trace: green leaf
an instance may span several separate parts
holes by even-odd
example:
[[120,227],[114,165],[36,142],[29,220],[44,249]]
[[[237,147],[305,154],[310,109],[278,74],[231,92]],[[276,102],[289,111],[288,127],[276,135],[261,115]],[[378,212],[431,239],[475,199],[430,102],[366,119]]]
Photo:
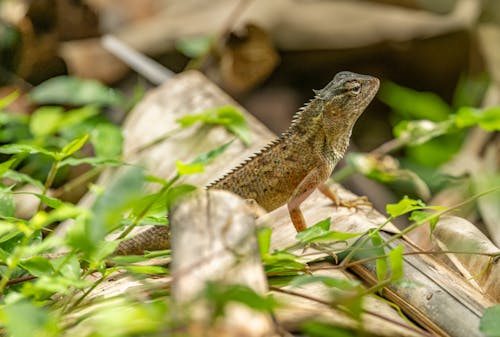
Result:
[[59,129],[66,128],[83,123],[85,121],[91,117],[98,115],[100,112],[99,108],[95,105],[87,105],[80,108],[72,109],[65,112],[61,120],[58,125]]
[[44,195],[36,193],[32,193],[32,195],[36,196],[42,202],[46,205],[54,209],[62,206],[63,204],[64,206],[64,202],[56,198],[54,198]]
[[48,155],[52,157],[56,157],[56,153],[45,149],[39,146],[35,145],[27,144],[16,143],[14,144],[9,144],[1,146],[0,147],[0,153],[9,154],[33,154],[40,153]]
[[130,207],[142,197],[143,193],[142,189],[144,181],[144,175],[142,169],[135,167],[128,167],[121,170],[115,175],[114,179],[103,193],[96,200],[92,207],[93,215],[89,218],[74,225],[68,234],[68,244],[73,247],[82,251],[88,257],[95,255],[101,250],[105,248],[104,238],[109,231],[113,230],[119,226],[123,215]]
[[180,118],[177,121],[183,129],[197,123],[201,123],[224,126],[227,130],[234,134],[243,141],[246,146],[251,143],[251,133],[249,128],[242,113],[233,106],[224,106],[211,109],[195,114],[187,115]]
[[301,325],[300,331],[304,334],[309,337],[333,337],[331,336],[340,337],[355,337],[359,336],[358,332],[345,328],[322,322],[311,321],[307,321]]
[[54,270],[50,260],[47,258],[40,256],[34,256],[24,260],[20,262],[20,266],[31,274],[38,277],[39,276],[48,275],[53,274]]
[[487,336],[490,337],[500,337],[500,305],[497,305],[487,308],[483,314],[480,321],[479,330]]
[[125,165],[123,162],[115,159],[103,158],[98,157],[94,157],[76,158],[70,157],[61,161],[59,167],[67,166],[77,166],[83,164],[88,164],[95,167],[98,166],[108,166],[112,167]]
[[262,227],[257,229],[257,236],[259,248],[260,256],[263,257],[268,254],[270,249],[271,239],[272,229],[268,227]]
[[420,92],[407,88],[403,87],[391,82],[384,82],[379,91],[378,96],[381,101],[388,105],[405,119],[427,119],[433,121],[440,121],[445,120],[452,111],[449,105],[442,99],[434,93],[424,92]]
[[123,136],[120,128],[113,124],[107,123],[102,123],[97,125],[91,134],[91,142],[94,147],[95,152],[97,157],[108,158],[119,158],[122,152]]
[[[378,231],[371,231],[371,235],[370,239],[373,246],[373,250],[377,256],[381,256],[385,255],[385,251],[383,247],[385,242]],[[381,257],[376,260],[376,273],[378,281],[384,281],[387,276],[387,262],[385,257]]]
[[176,49],[186,56],[190,58],[197,58],[208,53],[212,44],[214,40],[214,37],[210,35],[200,36],[181,38],[176,41],[175,45]]
[[159,275],[165,275],[169,274],[169,270],[166,268],[158,266],[138,265],[125,265],[127,266],[122,267],[130,272],[137,274]]
[[439,122],[435,122],[428,120],[419,120],[409,121],[405,120],[397,124],[394,128],[394,135],[406,145],[414,146],[416,145],[420,145],[427,142],[432,139],[450,132],[453,128],[454,124],[454,120],[450,119]]
[[296,239],[300,241],[300,242],[307,243],[316,238],[321,236],[329,232],[331,218],[329,217],[319,222],[303,231],[300,232],[296,234]]
[[16,90],[5,96],[0,98],[0,110],[4,109],[6,107],[15,101],[19,96],[19,92]]
[[70,156],[77,151],[86,143],[89,138],[89,134],[86,134],[81,137],[76,139],[75,139],[62,148],[62,149],[59,155],[61,160],[65,158]]
[[191,163],[192,164],[196,164],[209,165],[213,160],[224,152],[231,145],[233,141],[230,141],[214,149],[202,154],[198,155]]
[[235,302],[243,304],[254,310],[268,312],[272,311],[278,304],[272,297],[259,295],[252,289],[246,286],[234,284],[230,285],[212,282],[208,282],[205,287],[204,292],[204,296],[208,301],[209,304],[213,306],[213,313],[214,317],[218,317],[224,314],[224,311],[227,304],[231,302]]
[[60,121],[63,115],[64,108],[58,106],[45,106],[39,108],[33,112],[30,121],[30,131],[35,137],[40,136],[45,136],[50,135],[54,133],[58,130]]
[[0,186],[0,216],[5,217],[13,217],[15,214],[15,206],[13,196],[11,191],[10,188],[1,188]]
[[41,182],[37,180],[26,174],[11,170],[8,170],[4,175],[4,177],[13,180],[17,182],[26,183],[30,184],[36,187],[41,190],[43,190],[44,186]]
[[44,336],[56,336],[56,321],[50,316],[48,308],[44,307],[38,307],[26,299],[23,299],[15,302],[6,304],[3,309],[4,319],[9,336],[14,337],[22,337],[31,336],[36,332],[37,335]]
[[178,173],[180,176],[184,175],[188,175],[201,173],[204,172],[205,166],[202,164],[185,164],[178,160],[175,163]]
[[264,264],[266,273],[279,273],[290,272],[291,274],[295,274],[306,269],[306,265],[298,261],[299,257],[290,253],[282,251],[276,251],[271,254],[266,254],[262,256],[263,264]]
[[386,211],[390,216],[395,218],[399,216],[416,210],[420,210],[425,208],[427,206],[420,200],[416,200],[409,198],[406,196],[396,204],[386,204]]
[[481,110],[469,107],[463,107],[458,110],[455,121],[456,125],[460,128],[469,127],[474,125],[478,125],[487,131],[500,131],[500,107],[494,107],[488,108],[482,111]]
[[[435,213],[431,213],[423,211],[413,211],[410,215],[409,220],[418,223],[422,223],[429,222],[431,231],[431,234],[434,230],[436,225],[439,220],[439,215],[438,217]],[[440,207],[439,209],[441,210],[446,209],[445,207]],[[437,208],[431,207],[435,210]]]
[[0,163],[0,178],[6,173],[8,172],[13,163],[17,161],[17,158],[12,158],[4,162]]
[[168,189],[166,196],[165,203],[166,207],[169,208],[177,201],[188,194],[193,192],[197,189],[196,186],[191,185],[187,184],[179,184],[181,185],[174,186]]
[[308,284],[321,282],[326,286],[332,288],[336,288],[344,290],[351,290],[355,288],[359,287],[360,283],[358,281],[331,277],[327,276],[319,275],[300,275],[302,276],[295,277],[289,285],[292,287],[300,287]]
[[388,254],[388,258],[390,263],[391,273],[391,281],[397,281],[401,279],[404,275],[403,270],[403,245],[398,245],[398,246],[391,250]]
[[109,88],[94,80],[82,79],[70,76],[58,76],[50,79],[40,84],[31,91],[30,96],[33,101],[39,104],[51,104],[72,105],[76,106],[92,104],[111,106],[121,106],[124,102],[123,96],[118,92],[113,89]]

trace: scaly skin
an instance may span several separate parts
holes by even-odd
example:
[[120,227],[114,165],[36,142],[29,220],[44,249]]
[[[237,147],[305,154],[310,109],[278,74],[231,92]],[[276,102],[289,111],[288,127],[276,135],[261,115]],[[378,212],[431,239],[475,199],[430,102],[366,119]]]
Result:
[[[315,92],[315,97],[296,114],[289,129],[275,140],[220,179],[207,186],[208,189],[220,189],[230,191],[246,199],[252,199],[265,209],[271,211],[287,203],[292,221],[298,233],[307,227],[300,209],[300,204],[317,188],[338,204],[338,200],[324,183],[331,174],[335,166],[342,157],[348,145],[353,126],[375,95],[379,86],[379,80],[374,77],[347,72],[339,72],[326,87]],[[155,228],[121,243],[115,253],[120,254],[140,253],[145,250],[168,248],[168,229],[165,227]]]
[[292,221],[297,231],[305,230],[306,225],[299,207],[302,202],[318,187],[328,196],[333,197],[322,185],[331,174],[335,166],[342,157],[349,143],[349,139],[355,122],[374,97],[379,87],[379,80],[374,77],[347,72],[341,72],[323,89],[315,92],[315,97],[297,113],[289,129],[278,138],[225,176],[211,184],[208,188],[228,190],[246,199],[253,199],[268,212],[287,203]]

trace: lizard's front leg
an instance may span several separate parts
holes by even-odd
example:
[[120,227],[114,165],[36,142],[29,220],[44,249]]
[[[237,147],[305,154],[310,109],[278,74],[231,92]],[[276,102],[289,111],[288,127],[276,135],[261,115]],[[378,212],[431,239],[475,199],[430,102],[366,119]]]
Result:
[[327,179],[330,173],[328,166],[324,165],[315,168],[311,170],[295,189],[287,204],[292,222],[297,232],[305,230],[307,226],[301,211],[300,206],[303,201],[319,186]]

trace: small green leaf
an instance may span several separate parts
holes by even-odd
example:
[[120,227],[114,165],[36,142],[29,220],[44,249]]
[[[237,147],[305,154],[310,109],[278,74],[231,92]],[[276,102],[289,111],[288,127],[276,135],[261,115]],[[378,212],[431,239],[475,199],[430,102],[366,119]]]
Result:
[[451,114],[451,108],[446,102],[434,93],[426,92],[420,92],[407,88],[403,87],[391,82],[384,82],[379,91],[378,97],[383,102],[388,105],[405,119],[428,119],[432,121],[441,121],[446,119],[449,114]]
[[331,336],[340,337],[356,337],[360,334],[356,331],[326,323],[322,322],[311,321],[307,321],[301,325],[300,331],[302,331],[306,336],[313,337],[333,337]]
[[304,271],[306,269],[306,265],[298,261],[299,257],[293,254],[282,251],[276,251],[271,254],[266,254],[262,256],[263,264],[264,264],[266,273],[278,273],[283,274],[289,272],[295,275],[300,271]]
[[500,130],[500,107],[493,107],[482,110],[477,109],[469,107],[462,107],[457,111],[455,122],[458,128],[462,128],[469,127],[474,125],[478,125],[487,131],[496,131]]
[[82,123],[91,117],[98,115],[100,111],[98,107],[94,105],[87,105],[80,108],[74,109],[69,110],[65,112],[59,124],[59,129],[65,128],[80,124]]
[[[371,233],[371,242],[374,248],[373,249],[377,256],[381,256],[385,255],[385,251],[383,247],[384,241],[379,232],[373,231]],[[378,281],[384,281],[387,276],[387,262],[385,257],[381,257],[376,260],[376,273]]]
[[158,275],[165,275],[169,274],[169,270],[166,268],[158,266],[138,265],[127,265],[123,267],[123,268],[135,274],[139,274]]
[[13,196],[11,191],[10,188],[1,188],[0,186],[0,216],[5,217],[13,217],[15,214],[15,206]]
[[0,153],[9,154],[33,154],[40,153],[48,155],[52,157],[56,157],[56,153],[45,149],[39,146],[35,145],[27,144],[16,143],[14,144],[9,144],[1,146],[0,147]]
[[246,145],[250,144],[251,138],[251,133],[249,128],[242,113],[233,106],[224,106],[212,109],[211,109],[195,114],[187,115],[177,120],[183,129],[197,123],[202,123],[216,125],[221,125],[241,139]]
[[479,330],[487,336],[490,337],[500,337],[500,305],[496,305],[486,309],[482,316],[480,321]]
[[361,284],[358,281],[331,277],[327,276],[319,275],[300,275],[302,276],[295,277],[292,282],[289,283],[290,286],[295,287],[300,287],[312,283],[316,283],[320,282],[327,286],[327,287],[336,288],[344,290],[350,290],[356,288]]
[[45,136],[50,135],[54,133],[58,130],[60,122],[62,118],[64,109],[59,106],[45,106],[39,108],[33,112],[30,121],[30,131],[35,137],[40,136]]
[[31,193],[38,198],[46,205],[54,209],[60,207],[64,204],[64,202],[56,198],[54,198],[44,195],[36,193]]
[[197,189],[196,186],[191,185],[187,184],[179,184],[181,185],[174,186],[169,189],[168,189],[165,200],[165,204],[167,208],[169,208],[177,201],[188,194],[193,192]]
[[75,139],[69,143],[65,146],[63,148],[60,153],[61,159],[63,159],[70,156],[77,151],[86,143],[89,138],[89,134],[86,134],[81,137],[76,139]]
[[41,182],[37,180],[26,174],[11,170],[8,170],[4,175],[4,177],[12,180],[18,182],[31,184],[31,185],[36,187],[40,190],[43,190],[44,186]]
[[19,337],[32,336],[34,332],[41,336],[56,336],[55,329],[56,323],[50,316],[48,308],[35,306],[36,305],[25,299],[23,299],[12,303],[8,303],[3,309],[4,319],[2,320],[5,324],[10,337]]
[[331,218],[327,218],[323,220],[308,228],[307,229],[296,234],[296,239],[304,243],[307,243],[316,238],[325,234],[329,232]]
[[34,256],[24,260],[20,262],[20,266],[31,274],[35,276],[40,276],[52,274],[54,271],[53,267],[49,259],[41,256]]
[[201,173],[204,172],[205,166],[202,164],[185,164],[178,160],[175,163],[178,173],[180,176],[184,175],[188,175]]
[[252,289],[246,286],[236,284],[230,285],[212,282],[208,282],[205,287],[204,296],[213,307],[213,311],[214,317],[218,317],[224,314],[224,311],[227,304],[231,302],[235,302],[243,304],[254,310],[268,312],[272,311],[278,304],[272,297],[259,295]]
[[17,161],[17,158],[12,158],[4,162],[0,163],[0,178],[6,173],[8,172],[13,163]]
[[55,104],[81,106],[81,105],[94,104],[110,106],[121,106],[124,102],[123,96],[118,92],[113,89],[109,88],[94,80],[82,79],[70,76],[54,77],[40,84],[31,91],[30,96],[33,101],[39,104]]
[[92,157],[78,158],[69,157],[61,161],[59,167],[67,166],[77,166],[83,164],[88,164],[95,167],[98,166],[108,166],[112,167],[125,165],[122,161],[114,159],[96,157]]
[[387,204],[386,211],[390,216],[395,218],[399,216],[416,210],[420,210],[425,208],[427,206],[420,200],[416,200],[409,198],[406,196],[396,204]]
[[272,229],[268,227],[262,227],[257,229],[257,236],[259,247],[260,256],[262,257],[268,254],[270,249],[271,239]]
[[121,154],[122,150],[123,138],[120,128],[115,125],[108,123],[102,123],[97,125],[91,134],[91,142],[94,147],[95,152],[97,157],[108,158],[119,158]]
[[231,145],[233,141],[230,141],[216,148],[205,153],[201,154],[194,159],[191,163],[192,164],[197,164],[208,165],[216,158],[224,152]]
[[397,281],[401,279],[404,275],[403,270],[403,245],[398,245],[398,246],[391,250],[388,254],[388,258],[390,263],[391,273],[391,281]]
[[0,110],[4,109],[6,107],[15,101],[19,96],[19,92],[16,90],[5,96],[0,98]]
[[183,38],[178,39],[175,44],[176,49],[186,56],[190,58],[197,58],[209,52],[212,42],[213,44],[214,37],[209,35],[204,36],[198,36]]
[[433,122],[429,120],[419,120],[409,121],[405,120],[397,124],[394,128],[394,135],[406,145],[412,145],[410,146],[420,145],[427,142],[432,139],[450,132],[453,128],[454,124],[453,119],[451,119],[438,122]]

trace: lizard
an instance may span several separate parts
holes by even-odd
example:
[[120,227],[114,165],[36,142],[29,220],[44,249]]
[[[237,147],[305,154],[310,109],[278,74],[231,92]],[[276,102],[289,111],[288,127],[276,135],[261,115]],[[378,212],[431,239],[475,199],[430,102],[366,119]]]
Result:
[[[245,199],[252,200],[269,212],[287,203],[291,220],[297,232],[306,230],[306,223],[300,209],[301,203],[317,188],[338,205],[344,205],[328,187],[325,183],[344,154],[348,146],[354,124],[375,96],[379,87],[379,80],[375,77],[344,71],[338,73],[322,90],[314,90],[314,97],[296,113],[287,131],[225,175],[208,185],[206,189],[218,189],[230,191]],[[159,240],[158,235],[166,236],[167,227],[157,226],[131,239],[121,242],[122,248],[129,244],[139,247],[141,241],[148,242]],[[164,238],[163,243],[169,240]]]

